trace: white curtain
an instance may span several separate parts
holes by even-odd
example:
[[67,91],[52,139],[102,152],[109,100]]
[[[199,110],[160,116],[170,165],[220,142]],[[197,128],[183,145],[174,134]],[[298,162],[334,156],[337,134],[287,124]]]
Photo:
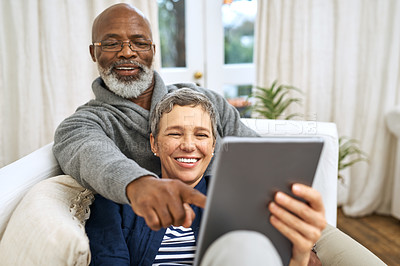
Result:
[[[91,84],[94,78],[98,76],[97,69],[90,56],[88,47],[91,42],[91,29],[94,18],[107,7],[120,2],[131,3],[142,11],[149,19],[152,25],[153,37],[157,46],[159,42],[158,23],[158,10],[156,0],[133,0],[129,1],[95,0],[86,1],[78,0],[13,0],[11,1],[0,1],[0,147],[0,167],[9,163],[52,141],[55,128],[65,118],[74,112],[77,107],[92,98]],[[160,63],[159,54],[156,54],[156,70]]]
[[344,183],[339,182],[339,203],[347,215],[360,216],[375,212],[389,214],[390,210],[394,169],[394,155],[395,139],[390,134],[385,125],[384,116],[388,110],[400,102],[400,1],[394,0],[258,0],[258,18],[256,26],[256,47],[255,57],[258,86],[269,86],[275,78],[281,83],[295,86],[303,90],[303,105],[291,107],[290,113],[297,112],[303,113],[306,120],[330,121],[337,123],[339,136],[347,136],[359,140],[361,149],[369,154],[369,163],[360,162],[344,171]]

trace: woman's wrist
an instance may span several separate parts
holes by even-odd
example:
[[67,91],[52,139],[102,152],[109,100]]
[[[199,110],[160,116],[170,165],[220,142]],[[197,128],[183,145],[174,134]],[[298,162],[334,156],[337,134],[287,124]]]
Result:
[[311,254],[304,254],[304,255],[299,258],[299,257],[296,258],[292,257],[290,261],[289,266],[307,266],[309,261],[310,255]]
[[298,266],[302,265],[315,266],[322,266],[322,264],[317,255],[314,251],[310,251],[309,255],[308,256],[306,255],[301,258],[296,258],[296,259],[292,257],[290,261],[290,266]]

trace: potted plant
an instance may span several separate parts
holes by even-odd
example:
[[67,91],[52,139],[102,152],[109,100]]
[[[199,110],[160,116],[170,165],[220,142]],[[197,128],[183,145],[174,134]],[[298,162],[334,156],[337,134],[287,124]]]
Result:
[[286,85],[277,85],[276,79],[269,88],[255,87],[255,91],[252,95],[256,100],[255,106],[250,106],[251,110],[265,118],[270,119],[283,119],[288,120],[301,115],[296,113],[284,115],[285,110],[292,104],[295,103],[301,104],[301,98],[296,98],[290,97],[289,93],[292,91],[296,91],[301,93],[301,90],[295,87]]

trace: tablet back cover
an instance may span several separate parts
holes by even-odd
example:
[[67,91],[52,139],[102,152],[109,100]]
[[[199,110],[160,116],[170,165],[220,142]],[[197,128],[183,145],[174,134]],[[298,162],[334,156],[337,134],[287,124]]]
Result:
[[228,137],[223,139],[221,147],[217,154],[208,191],[207,203],[202,220],[195,262],[195,266],[199,264],[207,248],[219,237],[228,232],[235,230],[254,230],[267,235],[281,256],[284,265],[288,265],[291,257],[291,243],[268,222],[270,214],[267,205],[272,199],[275,192],[282,191],[293,196],[290,189],[292,183],[301,183],[311,186],[315,175],[323,145],[323,139],[315,137],[290,137],[250,138]]

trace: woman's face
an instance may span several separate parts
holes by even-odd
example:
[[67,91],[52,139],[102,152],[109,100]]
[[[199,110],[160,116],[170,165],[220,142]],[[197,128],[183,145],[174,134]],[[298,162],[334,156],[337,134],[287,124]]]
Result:
[[158,136],[155,140],[152,134],[150,137],[152,151],[160,158],[161,162],[162,178],[179,179],[190,186],[195,187],[200,180],[208,165],[213,155],[214,147],[214,138],[212,132],[211,120],[209,114],[200,106],[193,107],[189,106],[181,106],[175,105],[170,113],[164,113],[160,119]]

